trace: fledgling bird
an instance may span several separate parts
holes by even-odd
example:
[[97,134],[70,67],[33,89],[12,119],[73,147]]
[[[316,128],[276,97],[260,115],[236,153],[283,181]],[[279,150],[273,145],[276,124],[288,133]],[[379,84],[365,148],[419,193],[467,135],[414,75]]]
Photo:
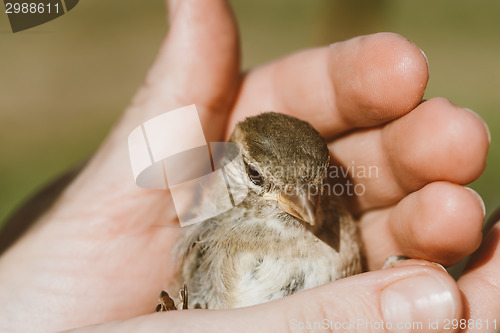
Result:
[[248,306],[273,300],[341,278],[362,272],[361,245],[357,227],[350,214],[344,209],[340,198],[331,193],[327,169],[329,165],[329,151],[323,138],[309,123],[284,114],[268,112],[247,119],[237,124],[230,141],[240,148],[245,166],[244,172],[235,169],[233,177],[248,188],[248,194],[240,204],[225,213],[200,223],[183,228],[174,254],[179,257],[181,268],[180,284],[187,282],[189,294],[189,308],[221,309]]

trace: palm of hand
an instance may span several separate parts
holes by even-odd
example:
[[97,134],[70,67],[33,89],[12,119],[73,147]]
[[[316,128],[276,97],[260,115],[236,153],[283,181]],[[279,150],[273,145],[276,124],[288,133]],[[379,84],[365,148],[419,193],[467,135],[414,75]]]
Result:
[[[296,54],[240,76],[236,30],[225,3],[221,2],[208,8],[185,1],[175,8],[169,35],[147,80],[123,118],[84,171],[36,226],[1,259],[0,266],[10,267],[9,275],[0,275],[1,280],[20,292],[9,303],[8,315],[15,318],[27,308],[26,300],[35,298],[51,307],[49,312],[40,312],[41,326],[55,329],[128,318],[152,312],[159,291],[165,288],[177,273],[170,262],[170,252],[175,242],[179,228],[169,194],[164,191],[147,191],[136,187],[129,169],[126,137],[135,126],[157,114],[191,103],[197,103],[208,142],[228,138],[236,121],[259,112],[273,110],[292,114],[309,121],[330,141],[334,159],[347,166],[352,162],[380,167],[378,177],[356,180],[366,188],[366,194],[354,203],[360,218],[369,269],[378,269],[388,255],[403,254],[450,265],[479,246],[483,212],[475,196],[457,184],[465,184],[478,177],[482,171],[488,144],[487,133],[482,124],[474,115],[439,98],[419,105],[428,77],[426,59],[415,46],[399,36],[388,34],[370,36]],[[202,20],[200,24],[186,27],[182,21],[195,20],[205,10],[211,11],[218,21]],[[452,226],[452,235],[445,240],[438,234]],[[454,168],[464,157],[472,161],[466,167]],[[59,321],[52,320],[53,313],[61,314]],[[206,38],[206,33],[219,38]],[[381,78],[375,85],[373,78]]]

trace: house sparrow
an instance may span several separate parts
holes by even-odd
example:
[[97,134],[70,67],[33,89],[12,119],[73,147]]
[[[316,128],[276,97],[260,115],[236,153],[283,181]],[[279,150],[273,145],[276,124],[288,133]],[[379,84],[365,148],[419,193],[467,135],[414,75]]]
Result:
[[[329,151],[323,138],[309,123],[284,114],[268,112],[247,119],[237,124],[230,140],[240,149],[246,168],[233,171],[233,176],[244,186],[248,186],[248,193],[244,200],[234,208],[206,221],[182,228],[175,254],[180,261],[181,273],[179,287],[185,281],[189,289],[189,303],[184,285],[182,307],[214,309],[236,308],[270,301],[341,278],[362,272],[361,243],[356,225],[349,213],[343,208],[341,198],[333,194],[328,184]],[[160,303],[165,304],[165,293],[160,296]],[[159,304],[157,311],[168,308]]]

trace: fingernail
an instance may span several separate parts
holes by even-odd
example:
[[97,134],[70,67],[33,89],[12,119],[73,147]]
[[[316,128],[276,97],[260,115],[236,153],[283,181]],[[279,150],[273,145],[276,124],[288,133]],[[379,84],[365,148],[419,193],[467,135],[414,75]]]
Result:
[[491,134],[489,128],[487,124],[481,116],[472,110],[467,108],[465,108],[465,110],[471,113],[480,120],[483,124],[487,132],[488,138],[489,143],[491,144]]
[[424,57],[426,62],[428,73],[429,71],[429,64],[428,59],[425,53],[422,49],[419,48],[419,49]]
[[382,309],[384,317],[388,330],[392,332],[435,332],[442,328],[445,320],[453,320],[457,314],[457,307],[454,301],[453,292],[448,285],[436,277],[429,275],[416,275],[396,282],[390,285],[383,291],[382,298]]
[[[441,264],[436,262],[424,261],[420,261],[419,264],[421,266],[426,266],[433,267],[439,269],[445,273],[448,274],[448,272],[446,268]],[[413,262],[412,264],[414,264]]]
[[434,262],[427,261],[419,259],[414,259],[404,256],[392,256],[387,259],[382,268],[382,269],[386,269],[395,267],[406,266],[413,266],[417,265],[422,266],[426,266],[440,269],[442,271],[448,274],[448,272],[444,266],[438,263]]
[[434,262],[430,263],[435,267],[436,267],[448,274],[448,272],[446,268],[441,264]]
[[169,0],[167,1],[168,9],[168,14],[170,21],[173,17],[173,13],[174,14],[179,0]]
[[485,204],[482,198],[476,191],[471,188],[467,187],[464,188],[468,190],[477,198],[477,199],[480,203],[482,208],[483,213],[483,217],[485,217],[486,213],[486,209]]
[[175,8],[178,2],[178,0],[168,0],[168,4],[170,8]]

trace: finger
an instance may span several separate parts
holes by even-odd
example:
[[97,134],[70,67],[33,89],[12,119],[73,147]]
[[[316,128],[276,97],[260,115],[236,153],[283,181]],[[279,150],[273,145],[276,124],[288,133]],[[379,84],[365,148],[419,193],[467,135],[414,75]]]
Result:
[[467,321],[464,332],[498,332],[500,328],[500,324],[497,319],[500,318],[500,253],[500,223],[497,223],[487,235],[479,250],[473,255],[465,272],[458,282],[459,287],[467,301],[465,304],[465,313]]
[[359,184],[358,188],[363,190],[363,195],[352,197],[360,211],[394,204],[406,195],[421,188],[430,182],[442,180],[466,185],[478,178],[484,170],[489,146],[489,132],[487,126],[475,113],[452,104],[444,98],[434,98],[421,104],[408,114],[382,127],[352,134],[337,140],[329,145],[334,160],[341,165],[343,170],[349,173],[349,177],[353,184]]
[[[2,258],[2,268],[6,271],[14,269],[22,279],[8,281],[28,296],[51,304],[52,314],[61,311],[69,315],[54,319],[47,325],[48,316],[34,317],[30,324],[42,323],[41,327],[57,327],[62,322],[81,322],[83,309],[95,309],[95,300],[99,302],[102,317],[115,318],[140,311],[151,302],[162,285],[172,280],[176,272],[167,264],[178,230],[177,216],[170,196],[164,191],[146,191],[138,188],[134,183],[130,165],[127,143],[128,134],[145,120],[183,104],[200,103],[201,118],[204,122],[216,108],[230,102],[222,98],[222,91],[234,87],[231,82],[238,73],[231,73],[236,66],[237,52],[233,52],[237,46],[236,29],[227,3],[222,0],[179,0],[176,5],[169,34],[145,83],[134,102],[83,171],[62,194],[49,211],[44,214],[32,232],[21,238]],[[67,291],[62,298],[60,293],[52,292],[54,284],[42,273],[55,267],[64,271],[61,275],[68,280]],[[8,292],[2,299],[13,305],[13,309],[24,309],[28,306],[23,297],[19,299]],[[96,277],[100,274],[104,280],[108,279],[120,282],[113,284],[100,283]],[[145,275],[150,284],[141,287],[135,282],[144,280]],[[82,290],[89,295],[82,296],[75,304],[75,297]],[[174,78],[179,81],[179,91],[172,87]],[[213,130],[217,128],[218,118],[214,115]],[[186,89],[190,79],[194,80],[191,87]],[[174,227],[157,229],[157,225]],[[62,255],[64,262],[56,261]],[[70,256],[79,260],[66,260]],[[124,292],[127,300],[121,299]],[[210,131],[206,131],[208,140]]]
[[[115,127],[74,186],[75,190],[71,191],[76,206],[64,205],[70,210],[83,208],[87,204],[94,204],[96,197],[101,199],[101,206],[107,207],[121,200],[120,211],[113,215],[127,216],[129,208],[136,210],[138,198],[145,194],[135,185],[131,173],[127,143],[127,138],[131,131],[146,120],[180,106],[196,103],[204,129],[205,138],[209,141],[217,141],[217,133],[221,133],[232,97],[231,92],[237,88],[238,72],[238,43],[236,26],[230,8],[225,0],[180,0],[169,2],[171,21],[169,32],[154,64],[148,74],[144,84],[121,120]],[[158,200],[147,199],[152,210],[159,206],[166,207],[172,206],[172,201],[162,190],[154,193]],[[162,220],[176,215],[172,212]],[[145,221],[137,223],[149,224]]]
[[144,85],[133,100],[133,107],[129,112],[137,116],[142,121],[156,115],[175,108],[191,104],[197,104],[203,124],[207,124],[205,133],[208,138],[215,140],[225,122],[225,118],[238,90],[239,74],[239,44],[236,24],[228,3],[224,0],[213,0],[209,1],[197,0],[167,1],[170,15],[170,25],[168,35],[163,44],[155,62],[148,74]]
[[440,263],[446,266],[454,264],[477,249],[482,239],[481,230],[484,217],[484,204],[479,196],[473,191],[458,185],[446,182],[434,182],[411,194],[406,197],[394,207],[368,213],[361,218],[361,231],[366,250],[368,269],[380,269],[388,256],[401,255]]
[[[443,327],[443,320],[460,318],[462,307],[459,291],[454,281],[445,271],[430,263],[415,264],[354,276],[290,296],[280,300],[252,307],[231,310],[215,311],[198,310],[190,311],[175,311],[136,318],[131,320],[86,328],[74,332],[122,332],[132,329],[136,332],[150,332],[167,329],[174,331],[181,330],[188,332],[269,332],[322,330],[329,331],[376,332],[403,332],[405,327],[411,327],[407,332],[434,332]],[[429,322],[439,325],[429,328]]]
[[428,69],[425,57],[418,47],[401,36],[389,32],[355,38],[326,47],[304,51],[274,62],[250,72],[245,77],[230,124],[234,124],[247,116],[271,110],[289,114],[308,121],[327,138],[333,137],[354,128],[373,126],[381,124],[405,114],[415,107],[423,96],[428,78]]

